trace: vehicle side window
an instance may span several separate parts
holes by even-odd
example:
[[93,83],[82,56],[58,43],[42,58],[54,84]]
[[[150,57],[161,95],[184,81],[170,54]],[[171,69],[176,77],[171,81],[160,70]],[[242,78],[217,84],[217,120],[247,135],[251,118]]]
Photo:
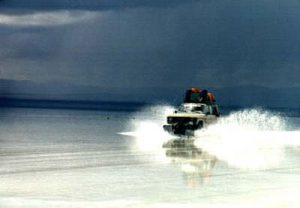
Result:
[[212,115],[213,113],[213,109],[211,105],[207,106],[209,107],[209,114]]
[[203,111],[203,107],[201,106],[196,106],[198,107],[194,107],[193,111],[201,111],[202,112]]
[[203,108],[203,113],[206,114],[210,114],[210,110],[208,106],[204,105]]

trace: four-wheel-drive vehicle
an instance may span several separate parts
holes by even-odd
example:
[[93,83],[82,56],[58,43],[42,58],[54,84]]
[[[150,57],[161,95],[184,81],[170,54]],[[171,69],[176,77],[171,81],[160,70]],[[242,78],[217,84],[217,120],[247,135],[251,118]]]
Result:
[[216,122],[216,121],[219,116],[219,112],[217,104],[216,106],[214,95],[210,93],[205,90],[200,90],[196,88],[192,88],[191,90],[187,90],[185,98],[184,103],[180,105],[178,109],[171,114],[167,116],[167,124],[163,125],[164,130],[165,130],[172,134],[180,136],[194,136],[194,131],[202,128],[209,124]]

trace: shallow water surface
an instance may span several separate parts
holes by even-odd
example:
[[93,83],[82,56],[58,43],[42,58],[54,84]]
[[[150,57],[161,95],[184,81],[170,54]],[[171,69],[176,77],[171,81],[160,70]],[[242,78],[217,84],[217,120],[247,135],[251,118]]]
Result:
[[[170,207],[254,207],[300,207],[300,201],[297,193],[300,193],[300,167],[299,129],[299,117],[285,117],[285,126],[281,128],[281,117],[275,117],[272,121],[273,128],[254,128],[242,122],[252,123],[250,117],[257,116],[257,111],[239,112],[228,116],[216,126],[199,133],[194,143],[178,147],[162,148],[162,144],[170,139],[161,129],[165,113],[170,107],[161,106],[134,113],[129,112],[60,110],[15,108],[3,109],[0,114],[0,207]],[[263,138],[272,137],[276,142],[270,142],[270,138],[263,140],[252,140],[258,133]],[[229,136],[225,132],[234,129],[236,133]],[[229,150],[224,152],[221,147],[225,147]],[[262,123],[267,123],[260,117]],[[251,119],[257,121],[258,117]],[[239,117],[248,118],[244,120]]]

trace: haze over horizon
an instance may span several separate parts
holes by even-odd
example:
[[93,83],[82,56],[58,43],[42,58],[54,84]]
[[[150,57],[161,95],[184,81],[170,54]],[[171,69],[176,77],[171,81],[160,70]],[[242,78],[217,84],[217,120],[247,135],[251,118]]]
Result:
[[285,107],[299,107],[300,97],[300,12],[299,14],[300,2],[296,0],[284,1],[256,0],[252,1],[214,0],[210,1],[202,0],[173,1],[153,0],[129,0],[125,1],[113,0],[96,1],[64,0],[41,1],[35,0],[20,1],[14,0],[1,0],[0,5],[0,63],[0,96],[30,95],[36,97],[48,98],[69,96],[73,99],[99,99],[133,101],[175,101],[181,98],[185,89],[193,86],[206,88],[216,91],[217,99],[223,104],[280,106]]

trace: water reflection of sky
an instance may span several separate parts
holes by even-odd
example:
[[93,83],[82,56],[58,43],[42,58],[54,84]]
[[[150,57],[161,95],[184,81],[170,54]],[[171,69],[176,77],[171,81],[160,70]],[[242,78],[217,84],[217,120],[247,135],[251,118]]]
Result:
[[214,167],[217,162],[217,157],[210,155],[194,145],[192,140],[172,140],[164,145],[166,152],[166,156],[170,159],[172,163],[178,166],[182,173],[183,179],[188,187],[195,187],[204,185],[209,184],[211,176],[212,176]]
[[[0,201],[1,207],[53,207],[164,207],[169,206],[180,207],[184,206],[191,207],[232,206],[237,204],[243,207],[254,201],[258,207],[276,203],[270,200],[270,196],[276,196],[275,200],[278,205],[299,205],[299,199],[293,196],[299,192],[300,181],[299,154],[297,147],[287,148],[285,160],[275,168],[268,168],[260,170],[250,170],[229,166],[226,162],[204,152],[192,143],[186,143],[182,146],[178,145],[162,147],[158,142],[161,135],[156,132],[156,137],[151,136],[151,132],[157,128],[150,125],[146,134],[141,132],[136,136],[116,134],[126,128],[126,122],[134,116],[125,113],[69,111],[53,110],[31,110],[19,109],[14,112],[1,114],[0,130],[1,134],[0,159]],[[140,148],[141,139],[146,139],[148,144],[155,143],[151,148]]]

